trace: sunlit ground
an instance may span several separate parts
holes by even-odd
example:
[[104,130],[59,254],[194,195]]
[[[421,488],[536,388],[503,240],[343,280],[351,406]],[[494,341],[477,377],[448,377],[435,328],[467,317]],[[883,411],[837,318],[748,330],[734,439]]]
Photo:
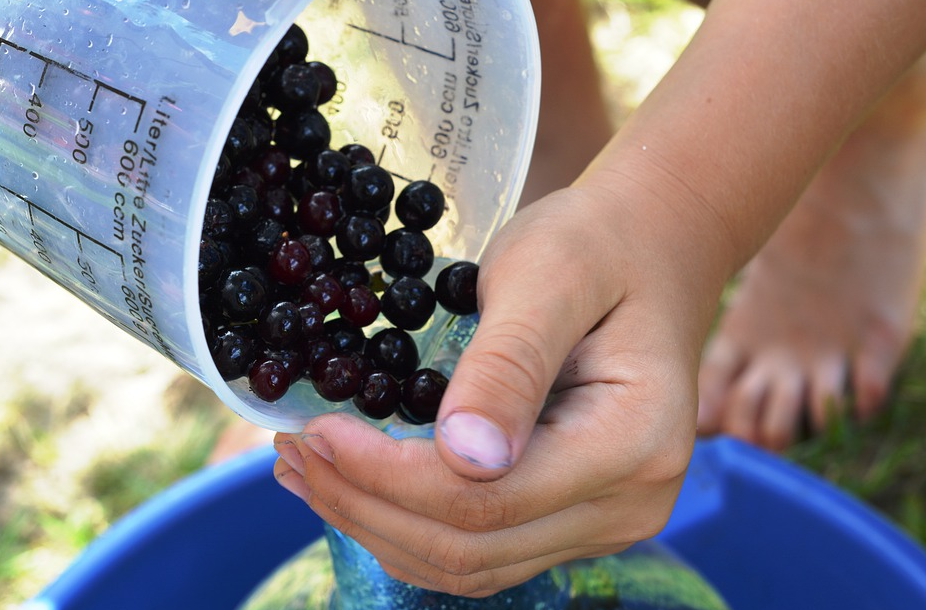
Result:
[[[220,432],[234,417],[204,387],[12,256],[0,250],[0,368],[5,376],[0,388],[0,608],[10,608],[41,589],[71,562],[83,547],[129,509],[177,479],[202,467]],[[789,454],[882,510],[922,540],[926,540],[926,462],[926,385],[921,378],[926,355],[926,344],[918,340],[902,372],[892,410],[863,430],[841,423],[823,438],[802,443]],[[701,11],[670,0],[602,1],[591,1],[592,31],[618,120],[639,102],[670,66],[700,22]]]

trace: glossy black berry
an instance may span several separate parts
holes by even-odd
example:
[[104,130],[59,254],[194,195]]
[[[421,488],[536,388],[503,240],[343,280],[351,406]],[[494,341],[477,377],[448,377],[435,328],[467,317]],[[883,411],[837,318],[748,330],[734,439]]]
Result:
[[261,399],[268,402],[274,402],[283,397],[290,386],[291,380],[284,364],[272,359],[263,359],[254,363],[250,369],[248,375],[250,389]]
[[351,163],[348,157],[341,152],[328,149],[319,153],[314,160],[312,176],[316,185],[320,187],[340,188],[346,183],[351,167]]
[[320,151],[328,147],[331,137],[330,127],[323,115],[314,109],[290,111],[281,114],[276,123],[275,139],[278,145],[282,148],[292,157],[299,160],[311,158]]
[[330,271],[334,264],[335,260],[334,250],[329,241],[323,237],[311,234],[307,234],[299,237],[298,239],[306,248],[309,253],[309,257],[312,268],[316,272],[325,272]]
[[302,284],[313,270],[311,263],[309,251],[302,242],[292,239],[283,239],[277,245],[273,251],[268,263],[268,272],[273,279],[283,284],[290,285]]
[[442,216],[445,209],[445,198],[442,190],[436,185],[428,181],[420,180],[411,183],[401,190],[396,199],[395,206],[396,215],[403,225],[411,229],[422,231],[429,229],[435,226]]
[[345,258],[357,261],[372,260],[381,254],[385,240],[385,229],[382,222],[378,218],[364,215],[349,215],[337,227],[335,235],[337,247]]
[[239,164],[248,162],[253,156],[257,146],[257,142],[253,132],[247,120],[240,116],[234,119],[225,143],[223,150],[223,154],[227,155],[232,164]]
[[389,233],[386,237],[380,259],[384,271],[393,277],[408,276],[421,278],[432,268],[434,260],[434,253],[432,245],[429,239],[423,232],[404,228],[399,228]]
[[244,236],[241,241],[242,248],[248,258],[256,263],[263,264],[268,261],[275,247],[283,237],[285,230],[285,226],[279,222],[270,218],[262,218],[255,226],[253,230]]
[[395,326],[406,330],[417,330],[423,327],[429,320],[435,309],[436,301],[433,290],[423,279],[409,277],[401,277],[393,282],[385,291],[381,299],[381,307],[383,315]]
[[394,181],[390,173],[378,165],[359,165],[351,168],[348,179],[347,190],[347,197],[352,210],[374,213],[391,204],[395,191]]
[[444,268],[438,275],[435,281],[435,293],[438,303],[448,312],[459,315],[469,315],[477,312],[477,283],[479,266],[474,263],[465,261],[458,261]]
[[255,150],[259,151],[270,147],[273,139],[274,121],[265,110],[260,109],[249,114],[243,116],[251,130],[255,141]]
[[235,230],[235,218],[230,205],[223,199],[212,197],[207,200],[206,207],[204,214],[203,234],[217,240],[222,240],[231,238]]
[[254,361],[257,354],[255,337],[248,327],[227,327],[215,330],[215,336],[210,347],[211,356],[216,367],[223,379],[227,381],[237,379],[245,375]]
[[303,61],[305,59],[309,49],[309,42],[303,29],[297,25],[293,23],[277,44],[274,50],[278,64],[283,66]]
[[326,322],[324,326],[324,335],[332,344],[338,353],[363,353],[367,339],[362,329],[353,325],[343,318],[336,318]]
[[375,164],[375,157],[369,148],[357,143],[353,143],[342,146],[339,151],[347,156],[350,161],[352,166]]
[[355,286],[371,286],[371,274],[369,270],[363,262],[352,261],[341,258],[336,261],[331,271],[331,275],[334,276],[345,290]]
[[252,271],[241,269],[227,271],[220,280],[219,287],[220,300],[223,313],[228,319],[234,322],[245,322],[256,319],[266,305],[267,290],[265,284]]
[[401,402],[397,410],[397,415],[404,421],[417,425],[431,423],[435,421],[444,392],[449,380],[441,373],[435,370],[426,368],[416,371],[402,382]]
[[303,321],[303,333],[306,338],[317,338],[322,336],[324,332],[325,313],[323,314],[318,304],[313,302],[299,304],[299,311]]
[[320,369],[317,377],[313,377],[313,385],[317,393],[323,398],[332,402],[341,402],[349,399],[356,395],[360,389],[362,378],[356,364],[353,359],[346,355],[337,355],[328,359]]
[[393,414],[398,407],[401,399],[401,385],[395,378],[386,371],[374,370],[363,379],[358,393],[354,396],[353,403],[362,414],[373,419],[384,419]]
[[292,346],[300,342],[303,338],[303,318],[297,305],[291,302],[285,301],[274,304],[266,311],[262,313],[257,326],[259,335],[264,342],[275,348],[284,348]]
[[235,222],[235,226],[238,231],[244,231],[252,229],[260,218],[261,209],[257,190],[250,186],[242,184],[236,184],[227,189],[225,196]]
[[225,258],[221,249],[213,239],[203,234],[200,243],[198,265],[198,279],[201,291],[213,285],[217,281],[225,267]]
[[294,63],[282,69],[276,73],[269,84],[268,102],[282,111],[292,111],[307,108],[313,108],[318,105],[321,85],[314,70],[305,63]]
[[376,368],[384,369],[400,380],[406,378],[416,370],[419,364],[419,352],[414,338],[407,332],[398,328],[387,328],[379,331],[369,338],[366,344],[365,355],[370,358]]
[[325,104],[333,98],[337,91],[337,79],[333,70],[325,63],[318,61],[311,61],[307,63],[313,71],[320,84],[320,88],[318,104]]

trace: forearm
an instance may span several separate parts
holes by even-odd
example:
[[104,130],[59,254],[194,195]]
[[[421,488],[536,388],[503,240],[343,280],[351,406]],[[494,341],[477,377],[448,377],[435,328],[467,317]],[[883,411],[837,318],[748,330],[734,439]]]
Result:
[[[690,264],[704,265],[690,274],[719,286],[752,255],[769,236],[817,170],[852,127],[926,48],[926,4],[919,0],[820,0],[714,0],[701,28],[673,68],[578,182],[577,186],[602,189],[624,204],[620,214],[666,240]],[[636,209],[633,202],[649,201],[646,210]]]

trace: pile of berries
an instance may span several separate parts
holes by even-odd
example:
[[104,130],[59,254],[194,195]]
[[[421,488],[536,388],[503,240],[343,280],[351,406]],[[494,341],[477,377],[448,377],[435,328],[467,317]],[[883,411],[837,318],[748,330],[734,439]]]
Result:
[[[372,151],[358,143],[331,150],[329,124],[318,108],[333,98],[338,80],[326,64],[309,60],[306,34],[295,24],[277,45],[248,94],[230,130],[206,206],[198,269],[203,326],[215,365],[225,380],[247,377],[251,390],[264,401],[277,401],[298,381],[310,381],[321,398],[334,402],[352,400],[362,414],[379,420],[395,413],[406,422],[418,424],[433,422],[448,379],[438,371],[420,367],[419,352],[411,332],[426,326],[438,305],[457,315],[475,314],[477,265],[465,261],[453,263],[439,272],[433,288],[423,279],[435,263],[432,245],[424,232],[439,223],[446,204],[441,189],[425,179],[407,184],[397,196],[392,174],[377,165]],[[382,316],[390,325],[368,337],[365,330]],[[366,263],[377,260],[390,281],[370,272]],[[387,233],[384,225],[393,213],[403,226]]]

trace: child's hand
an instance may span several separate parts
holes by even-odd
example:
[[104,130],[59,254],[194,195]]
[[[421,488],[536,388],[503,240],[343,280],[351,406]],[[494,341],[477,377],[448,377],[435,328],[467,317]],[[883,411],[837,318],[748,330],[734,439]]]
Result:
[[494,240],[479,270],[481,321],[448,386],[436,426],[436,443],[419,439],[396,441],[355,417],[331,414],[314,419],[300,435],[278,435],[277,446],[286,461],[277,462],[276,475],[285,487],[308,502],[322,518],[366,547],[393,577],[429,589],[481,597],[519,583],[569,559],[610,554],[657,533],[665,525],[682,482],[695,436],[697,363],[701,344],[720,286],[700,285],[689,276],[692,262],[652,219],[628,213],[614,193],[575,188],[553,194],[518,213]]

